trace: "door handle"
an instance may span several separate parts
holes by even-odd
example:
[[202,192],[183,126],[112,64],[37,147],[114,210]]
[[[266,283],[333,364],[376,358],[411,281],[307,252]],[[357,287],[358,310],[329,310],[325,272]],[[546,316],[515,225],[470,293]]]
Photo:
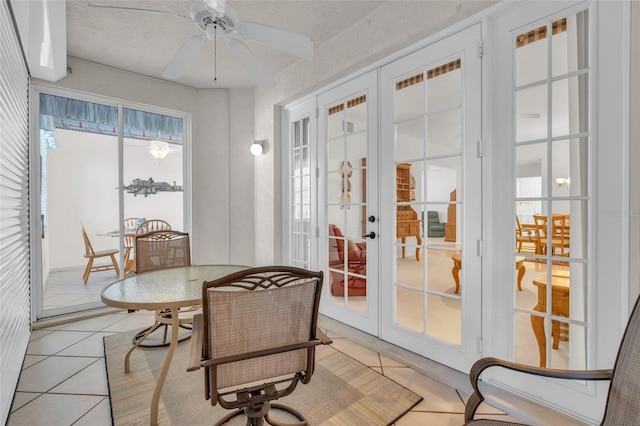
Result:
[[364,238],[368,238],[375,239],[376,235],[376,233],[372,231],[370,232],[369,233],[362,236]]

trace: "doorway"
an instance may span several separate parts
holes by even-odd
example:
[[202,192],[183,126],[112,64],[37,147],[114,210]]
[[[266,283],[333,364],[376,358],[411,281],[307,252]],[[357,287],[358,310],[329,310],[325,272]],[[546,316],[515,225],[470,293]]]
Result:
[[[40,219],[40,244],[35,249],[41,253],[42,262],[35,274],[34,287],[38,318],[46,317],[101,307],[100,294],[105,286],[135,271],[132,236],[145,219],[162,219],[178,230],[185,229],[184,212],[184,179],[183,130],[185,117],[115,103],[111,100],[37,88],[36,93],[39,102],[38,115],[40,146],[40,196],[36,203]],[[134,226],[129,223],[135,217]]]
[[[316,250],[317,268],[325,271],[325,286],[321,308],[322,313],[366,332],[463,371],[477,358],[480,337],[481,205],[481,159],[478,153],[481,127],[480,69],[481,59],[477,53],[481,35],[479,24],[377,70],[366,73],[287,110],[284,125],[289,133],[290,146],[285,161],[293,165],[289,184],[290,216],[285,226],[298,241],[292,240],[286,258],[298,264],[315,264],[298,261]],[[307,151],[317,158],[315,185],[312,177],[313,163],[304,159]],[[316,227],[307,220],[299,220],[307,210],[318,217]],[[315,109],[317,120],[317,134],[312,133]],[[311,199],[309,206],[295,202]]]

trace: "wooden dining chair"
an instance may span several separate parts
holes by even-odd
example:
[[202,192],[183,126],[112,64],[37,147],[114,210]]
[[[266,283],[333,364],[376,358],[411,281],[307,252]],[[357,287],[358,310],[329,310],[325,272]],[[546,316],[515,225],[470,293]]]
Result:
[[124,220],[124,243],[125,253],[124,257],[125,267],[125,276],[130,271],[135,271],[135,237],[134,233],[138,226],[139,217],[130,217],[125,219]]
[[136,230],[136,234],[142,234],[154,231],[165,230],[171,230],[172,228],[170,224],[167,221],[159,219],[150,219],[146,220],[139,225]]
[[[127,228],[126,224],[129,219],[125,219],[125,247],[131,245],[131,249],[129,251],[129,257],[126,257],[127,253],[125,253],[125,258],[129,259],[125,268],[125,272],[131,272],[138,273],[138,267],[137,269],[135,250],[135,241],[137,236],[150,232],[162,230],[172,230],[171,226],[166,220],[156,219],[145,220],[138,225],[138,218],[130,218],[132,219],[136,219],[136,221],[131,228]],[[127,229],[134,229],[134,232],[127,232]]]
[[537,233],[536,229],[527,229],[523,228],[517,215],[515,216],[516,223],[516,251],[518,252],[529,251],[536,252],[537,242]]
[[546,252],[547,238],[546,240],[547,230],[547,215],[533,215],[534,223],[536,227],[536,254],[545,254]]
[[550,245],[551,247],[551,255],[558,256],[569,256],[569,238],[567,222],[569,215],[553,214],[551,220],[551,229],[549,234],[547,221],[548,221],[547,215],[534,215],[534,219],[537,231],[538,249],[538,254],[546,254]]
[[[84,256],[88,261],[84,271],[83,278],[85,286],[88,281],[91,272],[94,272],[110,270],[115,270],[117,276],[121,275],[120,274],[119,266],[115,257],[119,250],[117,249],[112,249],[99,251],[95,251],[92,246],[84,226],[81,221],[81,230],[85,246],[85,252]],[[111,264],[94,265],[94,261],[101,258],[105,258],[110,257]]]
[[569,215],[561,214],[561,215],[552,215],[552,234],[553,232],[552,245],[553,253],[562,256],[569,256],[570,240],[570,230]]

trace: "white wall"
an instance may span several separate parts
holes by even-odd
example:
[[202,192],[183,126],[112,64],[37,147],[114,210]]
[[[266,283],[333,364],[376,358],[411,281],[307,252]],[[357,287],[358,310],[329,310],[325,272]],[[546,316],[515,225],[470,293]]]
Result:
[[[230,134],[229,155],[231,167],[229,174],[229,228],[233,230],[232,237],[229,243],[229,262],[236,264],[254,264],[255,233],[254,220],[248,220],[248,213],[254,214],[255,205],[254,190],[254,162],[260,161],[260,157],[254,157],[249,151],[250,144],[254,139],[254,123],[253,110],[254,100],[253,89],[230,89]],[[269,151],[268,144],[264,150]]]
[[[191,180],[191,217],[192,263],[225,263],[231,261],[231,246],[233,246],[233,262],[252,265],[254,261],[253,239],[247,236],[248,224],[254,224],[253,203],[247,203],[246,199],[253,199],[253,174],[236,179],[237,173],[250,169],[253,158],[248,151],[249,141],[245,140],[253,125],[252,103],[250,90],[207,89],[199,90],[69,57],[68,62],[72,72],[67,77],[54,84],[33,80],[40,85],[68,89],[148,105],[166,108],[191,114],[191,138],[190,165],[188,172]],[[230,202],[234,202],[232,219]],[[232,111],[229,105],[238,105]]]
[[268,139],[273,148],[256,163],[256,211],[260,211],[260,215],[256,215],[256,263],[261,264],[277,263],[281,260],[282,246],[280,227],[281,217],[281,154],[280,106],[300,98],[339,79],[357,71],[441,30],[454,23],[494,4],[494,1],[462,2],[438,1],[389,1],[376,9],[365,19],[355,23],[316,49],[314,58],[311,62],[299,61],[275,76],[276,84],[273,88],[264,90],[256,89],[255,108],[255,139]]

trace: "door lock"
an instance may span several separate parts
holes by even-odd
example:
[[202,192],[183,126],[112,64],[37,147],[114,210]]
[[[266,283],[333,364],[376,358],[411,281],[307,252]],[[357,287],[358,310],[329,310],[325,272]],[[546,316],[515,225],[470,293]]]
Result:
[[368,217],[368,221],[372,223],[374,223],[376,220],[375,216],[372,215]]

